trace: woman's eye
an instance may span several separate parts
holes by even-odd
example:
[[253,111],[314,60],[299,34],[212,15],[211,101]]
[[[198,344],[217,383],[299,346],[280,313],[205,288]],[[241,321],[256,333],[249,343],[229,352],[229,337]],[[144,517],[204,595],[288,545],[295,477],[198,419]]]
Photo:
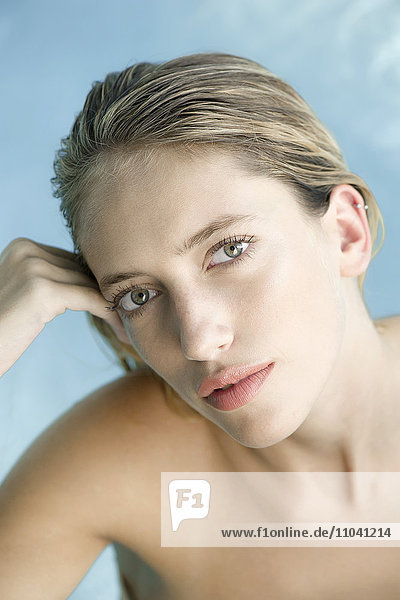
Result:
[[148,302],[148,300],[152,297],[151,294],[157,295],[157,292],[146,288],[140,288],[138,289],[134,289],[128,292],[121,300],[121,307],[128,312],[131,312],[136,310]]
[[[122,296],[119,304],[125,312],[133,316],[134,313],[139,315],[142,311],[141,306],[145,307],[150,299],[160,294],[159,292],[145,287],[139,287],[130,290],[123,296]],[[227,241],[212,253],[213,259],[208,266],[212,266],[227,262],[236,262],[235,259],[243,254],[252,243],[241,240],[233,240],[229,242]]]
[[223,259],[216,263],[214,258],[211,264],[209,265],[213,266],[215,264],[219,264],[230,261],[241,255],[247,248],[251,244],[243,241],[239,241],[237,242],[231,242],[223,246],[213,254],[213,256],[221,259]]

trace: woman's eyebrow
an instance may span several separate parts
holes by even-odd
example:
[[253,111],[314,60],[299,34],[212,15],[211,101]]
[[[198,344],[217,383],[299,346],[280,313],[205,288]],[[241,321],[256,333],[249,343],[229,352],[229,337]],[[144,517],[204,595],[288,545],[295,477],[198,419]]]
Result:
[[203,228],[191,236],[184,242],[182,246],[176,247],[172,250],[174,255],[181,256],[206,240],[217,231],[246,221],[246,222],[257,219],[256,215],[242,215],[238,214],[234,215],[230,214],[228,215],[223,215],[218,217],[209,223]]
[[[251,214],[244,215],[238,214],[234,215],[230,214],[220,216],[216,218],[200,230],[191,235],[181,246],[174,247],[172,251],[173,255],[177,256],[181,256],[187,253],[195,247],[205,241],[216,232],[236,224],[257,220],[257,215]],[[146,276],[146,273],[135,271],[130,272],[122,272],[113,274],[109,274],[102,277],[99,284],[102,289],[107,289],[113,285],[129,279],[142,276]]]

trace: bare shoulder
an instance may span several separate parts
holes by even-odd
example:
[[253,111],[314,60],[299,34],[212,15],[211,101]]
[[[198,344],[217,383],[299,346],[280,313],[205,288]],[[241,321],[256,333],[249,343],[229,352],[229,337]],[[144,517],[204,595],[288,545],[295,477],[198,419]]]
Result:
[[107,540],[107,516],[115,513],[113,508],[126,495],[131,497],[136,481],[142,477],[162,445],[167,445],[165,432],[173,429],[174,415],[165,404],[161,387],[151,376],[138,373],[125,375],[97,389],[75,404],[47,427],[30,445],[19,458],[0,486],[0,505],[3,521],[12,519],[17,523],[24,519],[27,527],[41,512],[44,520],[51,515],[58,524],[85,530],[98,539]]
[[[117,481],[121,491],[124,481],[131,483],[132,479],[127,477],[128,471],[132,478],[139,477],[142,462],[148,468],[151,463],[171,442],[171,438],[177,427],[182,426],[182,419],[167,405],[162,385],[147,372],[132,372],[124,375],[96,389],[82,400],[73,405],[71,409],[50,426],[48,435],[57,440],[57,446],[67,448],[71,443],[79,464],[86,463],[97,483]],[[66,454],[64,463],[69,460]],[[123,478],[118,476],[124,472]]]
[[171,438],[178,429],[186,430],[188,421],[167,404],[163,387],[158,380],[146,371],[128,373],[95,390],[82,401],[74,406],[71,412],[76,420],[78,416],[85,431],[89,430],[102,441],[102,447],[107,446],[107,451],[120,453],[132,449],[139,452],[138,443],[145,449],[149,461],[158,449],[164,449],[164,443],[171,443]]
[[[161,472],[166,471],[213,470],[203,461],[200,465],[199,453],[202,461],[209,460],[207,456],[212,452],[209,437],[208,421],[204,419],[190,421],[174,410],[167,403],[162,385],[148,373],[130,373],[94,391],[78,409],[82,415],[82,440],[78,454],[92,453],[92,457],[89,461],[92,475],[103,497],[95,499],[97,518],[101,523],[101,536],[110,541],[119,541],[132,548],[142,547],[144,536],[148,538],[151,525],[159,522],[159,507]],[[85,439],[89,436],[91,449],[85,448]]]
[[374,320],[375,324],[381,327],[388,328],[400,328],[400,315],[390,315],[392,316],[382,317]]
[[209,421],[188,407],[185,411],[186,403],[182,400],[182,407],[178,410],[167,402],[164,388],[159,381],[146,371],[137,373],[132,372],[94,391],[82,404],[82,410],[85,415],[84,420],[88,427],[94,427],[94,433],[114,458],[114,464],[122,466],[126,459],[135,470],[138,476],[143,465],[143,472],[148,474],[151,467],[160,468],[167,463],[172,467],[178,464],[177,450],[185,448],[185,454],[189,456],[191,447],[195,448],[199,436],[208,435]]
[[387,318],[387,322],[388,322],[390,327],[392,328],[396,335],[400,335],[400,315],[395,315]]
[[377,331],[385,337],[390,345],[395,349],[398,349],[400,352],[400,315],[392,315],[392,316],[375,319],[374,322]]
[[[151,470],[155,433],[162,430],[156,406],[163,407],[161,391],[151,378],[138,375],[128,375],[120,378],[96,390],[74,405],[41,433],[19,458],[0,486],[0,596],[12,599],[28,596],[33,599],[42,598],[44,593],[52,597],[65,597],[70,594],[97,556],[114,537],[114,533],[124,531],[130,522],[132,540],[137,540],[137,532],[145,503],[139,491],[145,492],[146,477]],[[26,576],[21,577],[21,568]]]

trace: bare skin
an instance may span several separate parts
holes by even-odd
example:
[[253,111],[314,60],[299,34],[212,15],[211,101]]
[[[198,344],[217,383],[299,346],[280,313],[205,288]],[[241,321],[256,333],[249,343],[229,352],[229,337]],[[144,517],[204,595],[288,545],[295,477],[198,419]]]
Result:
[[[83,243],[84,254],[101,288],[79,271],[71,253],[21,238],[14,241],[0,256],[0,279],[9,282],[0,293],[0,374],[5,372],[52,318],[68,309],[89,311],[108,320],[121,340],[132,345],[146,363],[164,378],[189,405],[205,418],[191,425],[166,407],[160,388],[144,376],[138,389],[131,375],[91,401],[79,419],[81,438],[73,427],[64,443],[73,453],[61,458],[51,483],[68,491],[72,465],[76,465],[80,501],[72,513],[66,530],[82,530],[84,522],[96,532],[97,545],[90,546],[85,563],[112,540],[128,549],[118,546],[121,569],[140,599],[227,598],[328,598],[397,598],[400,592],[397,548],[366,548],[358,549],[160,548],[160,472],[165,471],[398,471],[400,452],[398,443],[400,338],[398,317],[373,323],[356,287],[356,277],[368,267],[372,246],[365,212],[353,206],[363,200],[353,187],[344,184],[333,189],[329,210],[321,224],[310,224],[302,219],[292,191],[276,181],[247,177],[224,155],[192,163],[170,154],[161,157],[156,170],[124,178],[112,205],[101,205],[101,193],[96,196],[100,211],[91,215],[92,228]],[[268,359],[276,361],[276,376],[249,405],[224,414],[205,403],[195,392],[204,377],[226,366],[257,363]],[[107,288],[99,283],[107,274],[136,269],[146,274],[123,283],[149,290],[152,299],[141,317],[127,317],[134,305],[127,291],[117,313],[105,310],[105,302],[119,287]],[[218,215],[250,212],[257,218],[214,234],[188,254],[174,256],[171,249]],[[225,270],[218,263],[229,261],[222,248],[212,248],[225,236],[253,235],[254,253],[246,261]],[[159,589],[146,591],[144,562],[135,572],[133,552],[139,554],[159,581]],[[3,510],[15,488],[10,477],[3,501]],[[32,313],[27,329],[26,306]],[[244,241],[244,253],[252,246]]]
[[[100,191],[95,196],[100,212],[92,214],[92,233],[86,233],[81,244],[87,261],[106,300],[125,287],[118,309],[124,328],[121,340],[132,345],[145,362],[168,382],[189,405],[242,445],[252,449],[249,454],[267,469],[302,470],[309,465],[334,463],[338,470],[361,470],[366,459],[366,443],[374,439],[379,415],[399,385],[399,374],[393,367],[392,356],[376,329],[357,288],[356,277],[366,271],[371,255],[371,239],[365,210],[354,206],[365,201],[351,185],[337,185],[331,193],[329,210],[321,221],[306,222],[295,200],[294,192],[280,182],[243,173],[231,157],[215,154],[189,161],[169,151],[160,154],[154,169],[128,171],[110,203],[102,202]],[[276,361],[273,376],[250,404],[233,411],[221,411],[205,403],[196,391],[204,377],[225,367],[244,363],[252,365],[267,361]],[[250,213],[254,219],[219,231],[186,254],[174,254],[174,247],[217,216]],[[240,237],[248,233],[238,262],[212,246],[227,235]],[[144,274],[113,285],[101,284],[104,277],[124,271],[140,271]],[[134,283],[147,302],[138,306],[138,296],[131,294]]]
[[[147,392],[134,402],[128,376],[120,381],[115,410],[114,464],[121,466],[110,473],[110,505],[121,507],[115,518],[105,517],[109,525],[105,538],[115,542],[121,573],[133,597],[139,600],[156,599],[183,599],[189,596],[197,600],[207,597],[216,597],[222,600],[240,596],[256,600],[260,597],[294,599],[335,599],[349,597],[359,600],[372,600],[378,596],[394,600],[400,594],[400,578],[398,574],[400,548],[160,548],[160,473],[168,471],[186,472],[231,471],[266,471],[265,466],[253,451],[239,444],[209,420],[190,424],[166,406],[161,389],[150,378],[145,384]],[[400,447],[397,439],[385,448],[373,465],[376,470],[398,471],[400,466]],[[397,347],[396,361],[399,365],[400,317],[377,321],[377,326],[393,348]],[[392,438],[394,425],[390,413],[397,414],[398,394],[388,407],[389,419],[380,421],[376,439]],[[316,462],[303,469],[311,471],[336,471],[335,459]],[[145,460],[138,462],[137,446],[130,441],[138,436],[135,426],[139,421],[142,432],[151,431],[151,436],[141,437],[138,443]],[[292,459],[300,464],[302,456],[293,449]],[[364,457],[364,470],[371,470],[367,452]],[[103,429],[110,427],[107,420]]]
[[[292,195],[279,183],[242,176],[223,156],[194,165],[168,153],[161,168],[136,178],[129,175],[109,208],[105,205],[96,222],[97,235],[87,240],[86,258],[98,281],[108,274],[137,269],[146,275],[124,282],[128,288],[120,313],[126,332],[120,339],[131,345],[190,405],[207,419],[203,426],[193,427],[175,420],[166,428],[167,414],[162,416],[161,452],[156,455],[153,476],[147,467],[142,479],[156,486],[161,471],[340,471],[399,470],[399,448],[396,441],[399,421],[399,332],[384,322],[377,328],[365,308],[356,285],[356,277],[366,269],[371,255],[371,241],[365,212],[353,205],[364,200],[352,186],[338,185],[331,194],[330,207],[320,226],[310,228],[300,220]],[[258,598],[267,590],[271,598],[374,597],[387,583],[386,598],[398,596],[398,549],[314,549],[159,549],[159,505],[146,499],[141,520],[141,552],[164,581],[171,598],[216,596],[222,599],[235,597],[238,589],[246,590],[246,597]],[[210,256],[202,263],[207,249],[222,236],[218,233],[189,255],[175,257],[171,249],[218,214],[255,212],[258,224],[231,228],[229,234],[249,233],[258,237],[256,253],[248,263],[224,274],[204,270],[210,263]],[[206,404],[195,394],[202,377],[228,365],[260,362],[272,357],[279,369],[274,382],[264,387],[250,405],[224,414]],[[133,282],[150,292],[148,306],[142,315],[131,320],[127,314],[136,308],[128,289]],[[119,537],[113,529],[113,538],[140,552],[125,527]],[[154,426],[158,407],[150,410],[149,427]],[[222,259],[221,251],[213,255],[214,264]],[[115,287],[102,290],[107,299]],[[368,561],[376,565],[374,570],[366,568]]]
[[63,249],[39,243],[27,238],[16,238],[10,242],[0,255],[0,377],[9,369],[50,321],[67,310],[85,310],[104,319],[117,329],[121,326],[117,315],[105,311],[104,301],[95,282],[82,271],[73,253]]

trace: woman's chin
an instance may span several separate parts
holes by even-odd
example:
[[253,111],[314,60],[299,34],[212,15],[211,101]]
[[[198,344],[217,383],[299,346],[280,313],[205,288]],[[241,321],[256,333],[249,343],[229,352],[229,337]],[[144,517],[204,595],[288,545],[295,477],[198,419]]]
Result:
[[301,425],[302,421],[301,422],[280,424],[275,423],[274,426],[267,424],[262,426],[258,425],[248,426],[233,430],[229,427],[223,425],[222,429],[229,435],[239,443],[245,447],[258,449],[270,447],[286,439]]

